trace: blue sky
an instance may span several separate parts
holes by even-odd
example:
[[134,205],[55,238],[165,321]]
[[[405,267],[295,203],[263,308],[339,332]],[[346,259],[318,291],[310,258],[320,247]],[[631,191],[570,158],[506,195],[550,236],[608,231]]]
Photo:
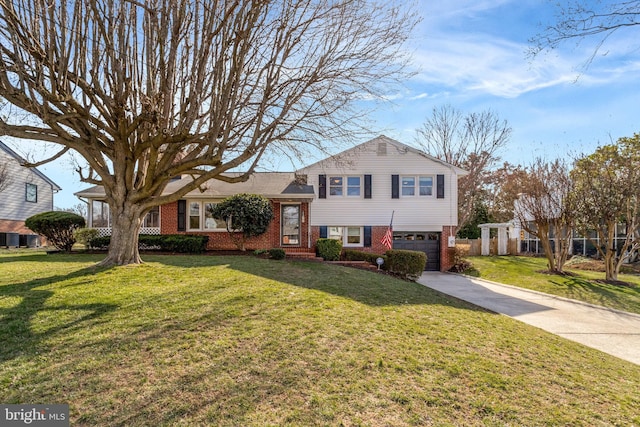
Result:
[[[456,0],[438,1],[420,0],[418,4],[424,19],[413,34],[410,44],[417,73],[401,90],[389,94],[389,103],[380,106],[371,118],[378,129],[374,133],[382,133],[413,146],[417,130],[435,107],[448,104],[465,113],[492,110],[514,129],[509,145],[500,153],[503,160],[518,164],[526,164],[535,157],[554,158],[592,152],[597,146],[640,131],[640,27],[631,28],[610,38],[588,68],[583,67],[599,39],[594,38],[577,45],[573,41],[554,51],[531,60],[526,57],[529,40],[554,18],[554,2],[543,0]],[[72,193],[88,186],[79,182],[67,159],[39,168],[64,189],[55,196],[55,206],[68,207],[79,202]]]

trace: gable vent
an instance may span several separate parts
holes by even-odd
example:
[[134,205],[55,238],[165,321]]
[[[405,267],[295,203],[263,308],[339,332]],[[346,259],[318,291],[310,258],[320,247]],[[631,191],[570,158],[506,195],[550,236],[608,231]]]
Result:
[[387,144],[384,142],[379,142],[377,145],[377,155],[382,156],[386,155],[387,153]]

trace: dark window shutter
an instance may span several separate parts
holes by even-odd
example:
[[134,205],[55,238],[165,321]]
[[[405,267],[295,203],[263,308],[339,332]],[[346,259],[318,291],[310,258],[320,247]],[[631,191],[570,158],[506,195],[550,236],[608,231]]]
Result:
[[364,175],[364,198],[367,199],[371,199],[372,197],[372,176],[370,175]]
[[399,197],[399,175],[393,175],[391,176],[392,180],[392,191],[391,198],[396,199],[400,198]]
[[326,175],[322,174],[323,175],[319,175],[319,198],[322,199],[326,199]]
[[437,175],[437,198],[444,198],[445,196],[445,192],[444,175]]
[[177,231],[186,231],[186,200],[178,200],[177,203]]
[[328,226],[320,226],[320,238],[327,238],[328,236]]
[[371,247],[372,245],[372,227],[370,226],[364,226],[364,247]]

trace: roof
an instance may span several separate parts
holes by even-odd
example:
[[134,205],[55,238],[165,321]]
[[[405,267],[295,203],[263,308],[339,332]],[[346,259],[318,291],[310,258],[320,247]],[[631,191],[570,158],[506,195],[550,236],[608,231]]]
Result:
[[[28,163],[27,160],[22,157],[1,141],[0,142],[0,148],[8,154],[16,159],[22,167],[26,163]],[[63,189],[50,179],[43,173],[36,168],[28,168],[31,170],[37,175],[47,182],[55,191],[59,191]]]
[[457,175],[468,175],[470,172],[428,154],[420,150],[383,135],[379,135],[379,136],[363,143],[312,164],[301,168],[298,170],[304,170],[320,164],[332,159],[338,159],[341,157],[361,149],[365,146],[382,142],[393,145],[399,149],[407,152],[411,152],[419,155],[427,159],[445,166],[451,170]]
[[[256,172],[250,176],[246,182],[230,183],[214,179],[209,180],[203,187],[203,191],[197,189],[185,194],[184,198],[225,198],[240,193],[258,194],[271,199],[311,199],[314,195],[313,186],[300,182],[297,175],[292,172]],[[106,196],[103,186],[95,186],[75,193],[77,197],[92,198],[100,198]],[[189,175],[169,182],[162,194],[172,194],[192,180]],[[223,175],[231,177],[241,175],[241,173],[229,173]]]

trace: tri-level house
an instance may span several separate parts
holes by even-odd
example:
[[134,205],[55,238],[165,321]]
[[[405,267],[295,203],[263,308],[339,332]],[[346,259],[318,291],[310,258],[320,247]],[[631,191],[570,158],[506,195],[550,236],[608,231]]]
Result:
[[344,247],[354,247],[382,254],[387,249],[381,242],[393,218],[393,249],[421,250],[427,253],[427,270],[447,270],[452,264],[448,257],[449,237],[455,236],[458,219],[457,181],[459,176],[466,175],[465,171],[385,136],[380,136],[337,155],[301,169],[299,173],[308,175],[308,183],[314,187],[316,198],[312,204],[310,222],[313,242],[319,237],[328,237],[342,240]]
[[8,233],[19,235],[33,235],[32,231],[25,227],[25,220],[31,216],[54,209],[53,197],[61,188],[36,168],[29,168],[24,166],[25,160],[8,146],[0,141],[0,232],[2,236],[0,240],[0,246],[18,246],[13,242],[3,241]]
[[[247,249],[264,249],[279,247],[290,253],[314,252],[317,238],[332,238],[341,240],[344,247],[383,254],[387,249],[381,241],[392,224],[392,248],[426,251],[428,258],[427,270],[447,270],[452,260],[448,259],[449,237],[455,236],[457,224],[457,180],[465,171],[385,136],[379,137],[294,172],[255,173],[247,182],[232,184],[211,180],[203,191],[195,190],[176,202],[161,206],[147,216],[142,232],[153,234],[206,234],[210,236],[208,248],[212,250],[227,250],[236,248],[223,223],[209,215],[210,206],[229,196],[240,193],[261,194],[271,200],[275,216],[268,232],[247,242]],[[104,190],[100,187],[93,187],[75,194],[89,203],[89,226],[99,228],[103,234],[110,234],[110,221],[108,207],[104,202]],[[186,183],[189,177],[182,177],[171,182],[165,191],[170,193]]]

